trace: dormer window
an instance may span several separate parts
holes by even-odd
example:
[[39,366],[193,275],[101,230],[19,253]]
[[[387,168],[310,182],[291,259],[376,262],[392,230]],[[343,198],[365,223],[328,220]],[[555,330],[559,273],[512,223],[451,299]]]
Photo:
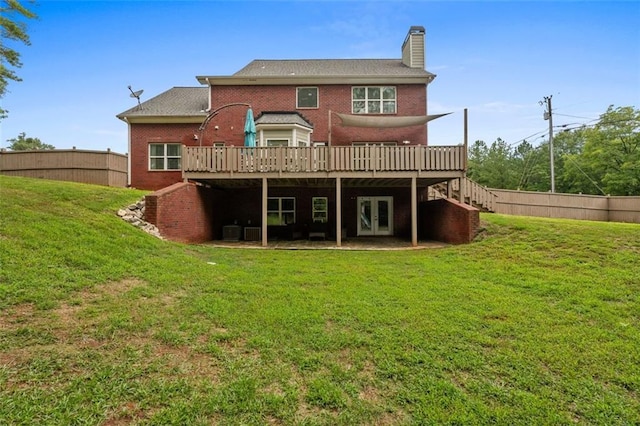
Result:
[[352,87],[352,112],[355,114],[396,114],[396,88],[392,86],[361,86],[359,87]]

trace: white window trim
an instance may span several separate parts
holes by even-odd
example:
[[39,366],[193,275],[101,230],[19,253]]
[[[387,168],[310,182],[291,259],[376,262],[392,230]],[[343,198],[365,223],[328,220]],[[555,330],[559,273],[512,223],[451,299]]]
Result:
[[[397,114],[398,100],[397,86],[351,86],[351,98],[352,114],[370,114],[374,115],[391,114]],[[380,99],[371,99],[380,102],[380,112],[369,112],[368,101],[369,103],[368,93],[370,88],[376,88],[380,89]],[[384,92],[384,88],[394,88],[394,98],[385,100],[383,97]],[[365,89],[365,99],[354,99],[354,90],[359,88]],[[365,112],[355,112],[354,107],[354,103],[357,101],[363,101],[365,106]],[[384,101],[394,101],[394,112],[384,112]]]
[[[148,143],[148,171],[181,171],[181,163],[182,143]],[[180,156],[169,156],[167,153],[168,149],[166,148],[171,145],[178,145],[180,148]],[[163,145],[164,147],[162,156],[151,156],[151,147],[157,145]],[[157,159],[162,158],[164,167],[161,169],[156,168],[152,168],[152,159]],[[179,168],[168,168],[169,159],[176,159],[177,157],[179,164]]]
[[384,141],[372,142],[374,141],[368,142],[364,142],[360,141],[362,142],[352,142],[352,146],[389,146],[393,147],[398,145],[397,142],[393,141]]
[[[285,141],[287,142],[286,146],[288,147],[291,146],[291,139],[287,138],[267,138],[265,141],[265,146],[270,147],[269,142],[272,141]],[[275,145],[271,147],[278,147],[283,145]]]
[[[312,197],[312,222],[327,223],[328,219],[328,197]],[[316,199],[320,199],[324,200],[324,209],[316,209]],[[320,220],[316,220],[317,217]]]
[[[299,87],[296,87],[296,109],[318,109],[319,107],[320,101],[319,96],[320,96],[318,87],[314,86],[303,86]],[[300,106],[299,103],[299,91],[302,89],[315,89],[316,91],[316,106]]]

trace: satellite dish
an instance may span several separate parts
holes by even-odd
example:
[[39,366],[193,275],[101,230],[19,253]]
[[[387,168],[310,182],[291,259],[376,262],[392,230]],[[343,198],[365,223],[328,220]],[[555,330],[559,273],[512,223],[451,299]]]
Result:
[[130,91],[131,92],[130,97],[135,98],[136,98],[138,102],[138,106],[140,107],[140,96],[143,92],[142,88],[141,90],[133,91],[130,85],[129,84],[128,88]]

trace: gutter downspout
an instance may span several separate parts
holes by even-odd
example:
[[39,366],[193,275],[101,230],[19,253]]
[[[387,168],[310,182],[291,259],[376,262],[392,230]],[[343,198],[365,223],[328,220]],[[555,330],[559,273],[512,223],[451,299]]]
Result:
[[131,149],[132,145],[131,138],[131,125],[126,117],[124,117],[125,122],[127,122],[128,130],[128,143],[127,164],[127,187],[131,187],[131,169],[132,171],[131,162]]

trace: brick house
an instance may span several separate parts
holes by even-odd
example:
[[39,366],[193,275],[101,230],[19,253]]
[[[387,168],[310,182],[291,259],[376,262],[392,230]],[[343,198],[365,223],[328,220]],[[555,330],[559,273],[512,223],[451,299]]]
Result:
[[[477,226],[477,210],[452,201],[463,213],[464,220],[450,214],[451,207],[426,207],[428,186],[464,179],[466,166],[466,143],[456,146],[428,146],[427,122],[439,116],[427,115],[427,88],[436,76],[425,70],[425,32],[423,27],[411,27],[402,46],[400,59],[293,60],[255,60],[231,76],[196,76],[202,87],[175,87],[117,116],[129,125],[130,186],[157,191],[147,197],[147,217],[169,238],[191,242],[224,239],[258,239],[266,246],[269,239],[332,238],[340,247],[342,239],[363,236],[395,236],[408,239],[417,246],[418,236],[461,242],[471,240]],[[255,120],[255,146],[245,147],[245,124],[248,112]],[[429,223],[438,223],[438,231],[431,229]],[[446,213],[452,220],[440,217]]]

